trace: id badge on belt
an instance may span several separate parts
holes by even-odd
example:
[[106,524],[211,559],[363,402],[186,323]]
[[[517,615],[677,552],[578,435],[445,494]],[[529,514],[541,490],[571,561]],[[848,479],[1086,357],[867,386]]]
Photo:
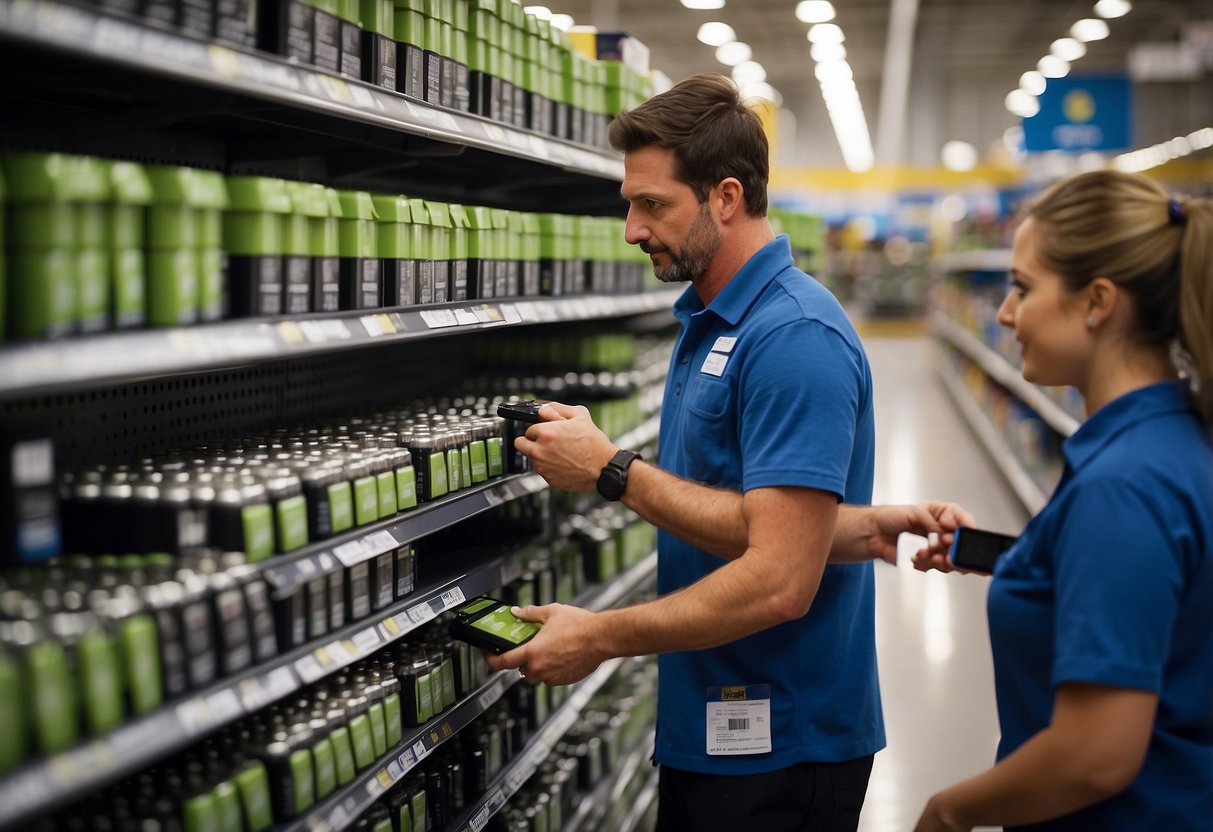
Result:
[[757,685],[709,687],[707,693],[706,722],[706,753],[711,756],[767,753],[772,751],[771,716],[770,708],[771,698],[770,684]]

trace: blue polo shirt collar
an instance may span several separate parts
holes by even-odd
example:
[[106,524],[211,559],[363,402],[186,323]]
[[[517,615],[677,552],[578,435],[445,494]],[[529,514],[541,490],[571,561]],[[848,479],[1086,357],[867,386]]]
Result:
[[1144,420],[1191,410],[1185,381],[1167,381],[1146,386],[1122,395],[1102,407],[1082,424],[1076,432],[1063,443],[1063,454],[1071,470],[1077,470],[1094,457],[1121,432]]
[[[707,309],[731,325],[736,325],[766,288],[767,284],[783,271],[794,266],[787,235],[780,235],[755,253],[737,273],[733,276]],[[673,312],[680,321],[706,311],[693,285],[687,288],[674,305]]]

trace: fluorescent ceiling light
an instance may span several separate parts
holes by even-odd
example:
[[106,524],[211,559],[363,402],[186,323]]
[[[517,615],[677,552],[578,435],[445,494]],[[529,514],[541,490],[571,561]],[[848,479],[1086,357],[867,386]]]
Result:
[[1047,84],[1045,77],[1038,71],[1033,70],[1024,73],[1020,76],[1019,83],[1020,88],[1032,95],[1037,96],[1041,94],[1045,91]]
[[810,49],[810,56],[816,62],[838,61],[845,60],[847,56],[846,48],[840,43],[814,43]]
[[733,79],[738,85],[751,84],[757,84],[765,81],[767,76],[766,71],[762,64],[751,60],[737,64],[733,68],[731,74]]
[[735,66],[741,63],[748,61],[752,58],[752,49],[747,43],[737,41],[718,46],[715,54],[717,60],[721,63],[730,66]]
[[971,171],[976,165],[978,161],[978,154],[976,148],[968,142],[953,140],[945,143],[941,151],[941,160],[944,166],[951,171],[964,172]]
[[568,31],[574,24],[574,20],[571,15],[563,14],[558,14],[554,13],[551,17],[550,22],[551,26],[564,31]]
[[835,10],[832,4],[826,0],[804,0],[796,6],[795,15],[797,19],[803,22],[813,24],[828,22],[835,18]]
[[1070,63],[1054,55],[1045,55],[1038,63],[1037,68],[1045,78],[1061,78],[1066,76],[1070,70]]
[[823,86],[837,84],[841,82],[853,82],[853,72],[846,60],[817,63],[814,72],[815,76]]
[[1050,49],[1050,54],[1071,63],[1083,57],[1086,53],[1086,46],[1081,42],[1072,38],[1061,38],[1052,42]]
[[715,10],[724,8],[725,4],[725,0],[680,0],[681,4],[686,8],[694,10]]
[[722,22],[715,21],[702,24],[697,32],[697,40],[709,46],[718,47],[736,40],[736,34],[732,27]]
[[740,86],[740,92],[743,99],[759,98],[772,103],[778,106],[782,104],[782,95],[774,88],[769,84],[765,82],[757,82],[755,83],[748,83]]
[[844,42],[845,38],[843,31],[838,25],[831,23],[819,23],[811,27],[807,34],[807,38],[810,42],[815,44],[826,43],[838,44]]
[[1004,102],[1007,110],[1022,118],[1029,118],[1037,114],[1040,109],[1040,104],[1036,97],[1021,89],[1016,89],[1007,95]]
[[1107,24],[1104,20],[1096,18],[1086,18],[1078,21],[1071,27],[1070,34],[1074,39],[1084,42],[1090,42],[1100,40],[1108,37],[1110,32]]
[[550,20],[552,15],[551,10],[545,6],[526,6],[524,9],[524,13],[536,17],[537,19]]
[[1094,11],[1101,17],[1108,19],[1116,18],[1126,15],[1132,8],[1132,4],[1127,0],[1099,0],[1094,7]]

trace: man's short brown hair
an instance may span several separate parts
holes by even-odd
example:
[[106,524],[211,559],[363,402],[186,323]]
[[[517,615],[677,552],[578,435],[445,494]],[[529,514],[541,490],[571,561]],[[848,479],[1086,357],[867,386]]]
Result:
[[728,78],[717,73],[704,73],[685,79],[666,92],[652,98],[636,108],[622,112],[610,125],[609,140],[614,148],[624,153],[655,145],[674,151],[676,177],[691,187],[702,204],[712,189],[725,178],[734,177],[742,184],[747,213],[755,217],[765,216],[767,209],[767,186],[769,174],[769,146],[758,115],[743,103],[736,85]]

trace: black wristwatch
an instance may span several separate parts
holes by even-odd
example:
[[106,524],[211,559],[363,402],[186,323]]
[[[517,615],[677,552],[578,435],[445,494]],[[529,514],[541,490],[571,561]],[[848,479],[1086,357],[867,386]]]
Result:
[[619,501],[626,490],[628,478],[628,468],[635,460],[642,458],[639,453],[620,449],[602,470],[597,481],[597,491],[605,499],[609,501]]

